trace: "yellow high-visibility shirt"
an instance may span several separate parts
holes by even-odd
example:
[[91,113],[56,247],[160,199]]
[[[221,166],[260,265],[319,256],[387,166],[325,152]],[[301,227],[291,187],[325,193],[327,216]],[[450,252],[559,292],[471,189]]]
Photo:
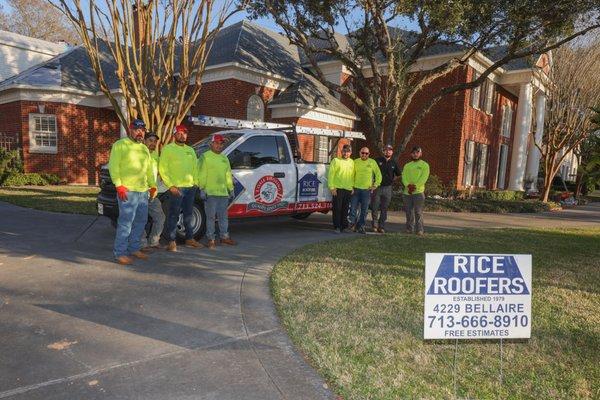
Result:
[[170,143],[162,149],[159,161],[159,173],[162,180],[167,188],[173,187],[182,188],[192,187],[196,184],[198,175],[198,162],[196,154],[193,148],[185,144],[181,145],[174,143]]
[[125,186],[129,191],[138,192],[145,192],[152,187],[156,187],[156,179],[152,169],[152,160],[148,149],[143,143],[139,143],[128,137],[120,139],[112,145],[108,166],[112,182],[116,187]]
[[328,186],[330,190],[335,189],[341,189],[352,190],[354,183],[354,176],[355,170],[354,161],[350,158],[345,159],[341,157],[337,157],[330,162],[328,173]]
[[201,155],[198,162],[199,166],[199,173],[198,186],[206,192],[210,196],[229,196],[229,192],[233,191],[234,187],[232,174],[229,160],[225,155],[215,153],[210,150]]

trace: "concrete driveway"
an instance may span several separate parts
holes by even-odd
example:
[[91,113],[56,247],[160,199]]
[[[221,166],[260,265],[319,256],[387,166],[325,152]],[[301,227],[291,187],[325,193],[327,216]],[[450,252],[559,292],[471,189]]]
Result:
[[[278,322],[269,293],[268,276],[274,263],[291,250],[307,243],[341,238],[331,233],[328,216],[314,216],[305,221],[286,219],[235,224],[232,228],[234,238],[241,242],[237,247],[219,247],[215,251],[182,249],[179,254],[155,253],[150,260],[124,268],[112,262],[111,247],[114,231],[106,219],[35,211],[0,203],[0,351],[0,398],[31,399],[320,399],[334,398],[323,381],[294,350]],[[426,226],[442,229],[461,229],[465,227],[544,226],[600,226],[600,208],[600,204],[565,212],[529,215],[457,214],[433,213],[426,216]],[[390,227],[400,231],[403,217],[393,212]]]

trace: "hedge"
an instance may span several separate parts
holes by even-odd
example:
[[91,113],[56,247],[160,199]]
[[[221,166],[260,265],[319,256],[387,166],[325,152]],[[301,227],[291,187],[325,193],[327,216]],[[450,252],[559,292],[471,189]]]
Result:
[[60,183],[60,179],[57,175],[50,174],[26,173],[18,172],[11,172],[5,176],[2,182],[0,182],[0,186],[29,186],[27,185],[36,186],[45,186],[51,184],[56,184]]

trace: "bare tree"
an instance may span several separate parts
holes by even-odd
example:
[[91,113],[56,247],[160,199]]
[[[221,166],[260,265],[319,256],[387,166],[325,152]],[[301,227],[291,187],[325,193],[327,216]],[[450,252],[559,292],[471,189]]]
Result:
[[592,107],[600,103],[600,36],[596,36],[595,40],[587,42],[582,45],[563,47],[553,53],[554,62],[550,74],[552,85],[548,95],[544,125],[544,133],[541,143],[535,143],[541,153],[541,160],[544,172],[544,190],[542,196],[543,201],[548,201],[549,194],[553,179],[557,173],[563,161],[571,152],[576,151],[583,141],[587,139],[592,132],[597,129],[594,125],[594,111]]
[[[87,52],[101,90],[106,95],[122,123],[126,126],[130,117],[142,118],[151,130],[157,133],[163,140],[169,138],[164,133],[169,132],[185,118],[201,91],[201,80],[213,39],[228,18],[241,9],[228,0],[221,2],[221,6],[215,8],[215,2],[211,0],[170,0],[166,1],[150,0],[88,0],[84,2],[80,0],[47,0],[66,15],[75,27]],[[106,65],[114,65],[119,90],[114,91],[109,82],[114,77],[108,76],[110,70]]]
[[63,15],[45,0],[5,0],[10,10],[5,12],[0,5],[0,29],[39,39],[56,42],[61,40],[71,44],[75,44],[79,42],[77,34],[68,21]]
[[[301,49],[317,78],[332,91],[345,95],[355,103],[366,125],[368,135],[375,144],[396,143],[396,154],[400,154],[411,139],[419,122],[444,96],[481,85],[492,72],[514,60],[542,54],[560,46],[600,26],[600,21],[595,13],[600,7],[598,0],[556,0],[551,2],[538,0],[509,1],[495,0],[459,0],[448,2],[433,0],[330,0],[326,2],[311,0],[253,0],[249,8],[255,17],[269,15],[276,21],[290,41]],[[465,65],[477,53],[496,46],[494,62],[473,81],[456,83],[442,88],[432,88],[429,84]],[[352,75],[352,86],[339,85],[328,80],[320,60],[338,60]],[[419,64],[420,58],[440,51],[455,54],[447,60],[436,65],[425,67]],[[409,120],[408,113],[415,96],[426,92],[425,99]],[[399,28],[408,21],[413,21],[418,28],[410,31]],[[346,31],[347,35],[340,35],[337,30]]]

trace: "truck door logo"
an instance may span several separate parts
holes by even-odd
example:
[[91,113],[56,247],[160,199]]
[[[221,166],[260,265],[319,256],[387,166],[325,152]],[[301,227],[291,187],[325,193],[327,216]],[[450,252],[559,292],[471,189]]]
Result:
[[285,208],[288,206],[288,202],[281,200],[283,196],[283,186],[280,180],[272,176],[263,176],[257,183],[254,190],[254,194],[255,202],[248,204],[248,210],[258,210],[264,212],[271,212],[278,209]]

